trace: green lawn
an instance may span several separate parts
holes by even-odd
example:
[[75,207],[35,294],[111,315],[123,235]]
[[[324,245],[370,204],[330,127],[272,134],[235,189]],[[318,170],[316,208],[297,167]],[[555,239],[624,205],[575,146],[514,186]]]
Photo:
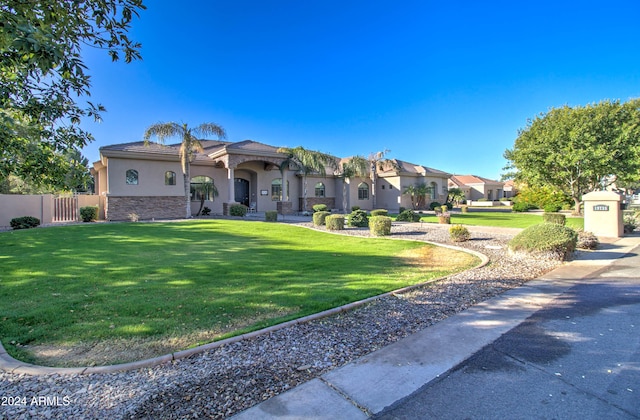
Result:
[[[282,224],[225,220],[207,220],[186,222],[91,224],[4,232],[0,233],[0,338],[8,353],[23,360],[41,362],[22,346],[54,345],[71,346],[107,340],[154,340],[177,343],[175,350],[275,324],[468,268],[478,262],[476,257],[417,242],[347,237]],[[197,337],[187,344],[179,337]]]
[[[505,212],[471,212],[467,213],[451,212],[451,224],[458,224],[482,226],[510,227],[515,228],[525,228],[543,222],[542,215],[529,213]],[[574,228],[583,228],[584,224],[584,219],[579,217],[567,217],[566,222],[566,226]],[[427,215],[421,218],[423,222],[434,223],[438,223],[437,217],[433,215]]]

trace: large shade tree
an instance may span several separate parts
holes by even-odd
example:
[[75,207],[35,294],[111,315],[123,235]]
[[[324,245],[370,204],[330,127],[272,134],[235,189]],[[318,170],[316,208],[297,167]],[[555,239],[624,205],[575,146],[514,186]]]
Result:
[[640,178],[640,100],[636,99],[623,103],[616,101],[606,101],[585,106],[555,108],[530,120],[525,128],[520,130],[513,148],[505,151],[504,157],[510,162],[506,169],[511,170],[516,179],[529,185],[548,186],[554,187],[571,197],[578,213],[582,195],[588,192],[601,189],[614,182],[626,182]]
[[[285,168],[291,165],[303,175],[303,211],[307,211],[307,176],[313,174],[317,174],[321,176],[326,176],[326,168],[329,167],[336,169],[337,165],[337,161],[335,157],[331,155],[317,151],[309,150],[300,146],[293,148],[279,148],[278,152],[287,155],[281,166],[281,172]],[[282,188],[284,197],[285,191],[284,178]]]
[[81,119],[87,117],[98,120],[105,107],[86,100],[90,95],[90,77],[82,58],[82,49],[87,46],[106,50],[114,61],[122,57],[127,63],[140,58],[140,44],[129,39],[127,34],[133,19],[145,8],[141,0],[116,0],[40,1],[6,0],[0,6],[0,181],[13,175],[33,183],[53,187],[64,187],[65,175],[70,167],[64,157],[65,153],[79,150],[94,139],[90,133],[80,127]]
[[342,163],[342,167],[340,169],[339,175],[343,180],[343,189],[342,194],[343,212],[347,214],[347,190],[348,180],[357,177],[363,178],[367,176],[369,169],[369,163],[367,159],[362,156],[357,155],[350,158],[345,162]]
[[149,140],[154,136],[163,144],[167,138],[179,138],[181,141],[179,150],[184,186],[186,206],[186,218],[192,218],[191,208],[190,165],[196,154],[203,151],[202,140],[196,136],[216,136],[220,139],[226,138],[226,132],[222,127],[214,123],[204,123],[194,128],[189,128],[187,124],[180,124],[173,122],[167,122],[165,123],[158,123],[148,127],[144,134],[144,138],[145,144],[149,144]]

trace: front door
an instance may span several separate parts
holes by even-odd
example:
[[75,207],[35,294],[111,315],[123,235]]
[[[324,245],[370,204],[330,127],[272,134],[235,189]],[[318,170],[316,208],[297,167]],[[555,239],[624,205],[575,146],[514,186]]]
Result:
[[242,204],[249,207],[249,181],[241,178],[235,178],[234,180],[235,198],[235,202]]

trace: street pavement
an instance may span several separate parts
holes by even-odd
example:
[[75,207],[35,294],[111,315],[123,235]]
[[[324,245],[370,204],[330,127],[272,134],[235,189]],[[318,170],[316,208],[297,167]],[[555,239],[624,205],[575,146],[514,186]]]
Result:
[[540,278],[466,310],[441,322],[238,414],[236,419],[447,419],[640,419],[640,236],[634,235],[603,246],[597,251],[587,253]]

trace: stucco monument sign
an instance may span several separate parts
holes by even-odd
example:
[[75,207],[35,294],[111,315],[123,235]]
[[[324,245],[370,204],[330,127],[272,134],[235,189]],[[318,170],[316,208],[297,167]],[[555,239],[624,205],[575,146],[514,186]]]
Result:
[[620,204],[622,199],[621,195],[607,191],[595,191],[587,194],[583,196],[584,210],[584,230],[593,233],[597,236],[608,237],[622,237],[624,229],[623,220],[623,216]]

